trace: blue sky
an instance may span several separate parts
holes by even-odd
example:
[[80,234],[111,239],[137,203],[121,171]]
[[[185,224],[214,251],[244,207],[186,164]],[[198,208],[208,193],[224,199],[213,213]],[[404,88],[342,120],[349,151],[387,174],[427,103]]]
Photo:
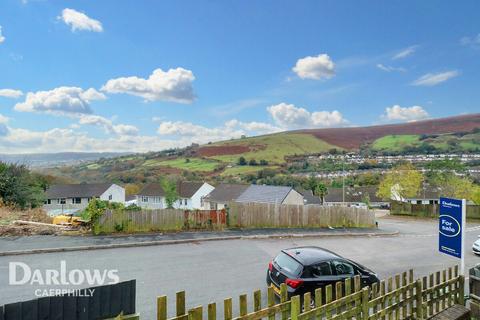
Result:
[[401,122],[479,112],[480,26],[478,1],[463,1],[460,6],[448,1],[247,1],[83,1],[1,0],[0,8],[0,152],[10,153],[75,151],[146,151],[231,138],[301,128],[316,128]]

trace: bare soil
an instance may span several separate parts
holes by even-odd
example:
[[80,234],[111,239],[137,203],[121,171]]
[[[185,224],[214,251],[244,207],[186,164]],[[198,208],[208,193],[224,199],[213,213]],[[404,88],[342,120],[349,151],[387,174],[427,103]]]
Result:
[[28,225],[21,225],[13,224],[13,221],[18,220],[30,221],[46,223],[52,223],[53,219],[46,214],[46,212],[39,208],[34,209],[22,210],[10,207],[0,205],[0,236],[13,236],[36,235],[50,235],[59,233],[59,229],[55,227]]

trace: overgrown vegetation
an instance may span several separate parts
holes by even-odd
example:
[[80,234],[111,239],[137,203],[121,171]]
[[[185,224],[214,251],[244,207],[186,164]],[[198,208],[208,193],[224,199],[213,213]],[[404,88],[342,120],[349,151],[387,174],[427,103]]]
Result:
[[47,177],[31,172],[25,165],[11,164],[0,162],[0,200],[7,205],[18,207],[22,209],[40,207],[44,201],[44,192],[47,188],[50,182]]
[[174,204],[179,198],[179,196],[177,190],[177,185],[176,181],[166,178],[162,178],[164,179],[161,179],[160,183],[165,194],[165,200],[166,204],[169,209],[173,208]]

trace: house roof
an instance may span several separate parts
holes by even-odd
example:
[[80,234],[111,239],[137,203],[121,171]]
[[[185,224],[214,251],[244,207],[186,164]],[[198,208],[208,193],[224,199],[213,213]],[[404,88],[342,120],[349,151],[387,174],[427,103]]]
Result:
[[303,195],[305,204],[321,204],[321,200],[320,197],[314,195],[312,191],[310,190],[299,189],[298,192]]
[[[345,202],[364,202],[366,197],[368,196],[370,202],[386,202],[380,198],[376,195],[377,189],[375,186],[362,186],[360,187],[345,187]],[[325,198],[325,202],[343,202],[343,188],[328,188],[328,192]]]
[[103,183],[89,184],[83,183],[81,184],[59,184],[50,186],[48,190],[47,188],[46,195],[47,199],[68,198],[79,197],[83,198],[98,197],[102,195],[113,183]]
[[205,197],[206,200],[217,202],[227,202],[236,200],[250,185],[236,184],[219,184],[216,188]]
[[[178,181],[177,184],[177,193],[179,197],[186,198],[191,198],[205,182],[194,182]],[[140,196],[164,196],[165,193],[160,183],[150,183],[145,186],[138,194]]]
[[256,185],[251,185],[235,200],[238,202],[246,202],[269,203],[281,204],[283,201],[292,190],[295,190],[291,187],[283,186]]

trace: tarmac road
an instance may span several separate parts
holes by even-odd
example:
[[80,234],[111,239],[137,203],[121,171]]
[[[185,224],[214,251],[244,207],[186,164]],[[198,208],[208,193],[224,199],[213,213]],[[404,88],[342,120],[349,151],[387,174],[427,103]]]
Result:
[[[176,291],[186,290],[188,307],[204,305],[215,300],[220,307],[224,298],[233,297],[236,306],[238,294],[246,293],[251,294],[256,289],[264,289],[266,270],[269,262],[282,248],[305,245],[312,245],[324,247],[360,263],[374,270],[383,278],[414,268],[416,278],[458,263],[457,259],[438,253],[437,226],[436,220],[419,220],[385,217],[380,219],[380,225],[385,228],[400,230],[399,236],[377,237],[354,237],[235,240],[156,246],[56,253],[0,257],[0,304],[36,298],[34,294],[36,288],[49,288],[49,286],[19,285],[9,285],[8,271],[9,262],[25,262],[33,269],[59,269],[60,260],[66,260],[67,269],[117,269],[120,280],[137,279],[137,309],[141,314],[143,319],[153,319],[155,314],[156,297],[165,294],[169,297],[169,315],[174,312],[174,296]],[[467,269],[480,262],[480,258],[471,253],[471,245],[480,233],[480,225],[468,223],[466,239],[466,263]]]

